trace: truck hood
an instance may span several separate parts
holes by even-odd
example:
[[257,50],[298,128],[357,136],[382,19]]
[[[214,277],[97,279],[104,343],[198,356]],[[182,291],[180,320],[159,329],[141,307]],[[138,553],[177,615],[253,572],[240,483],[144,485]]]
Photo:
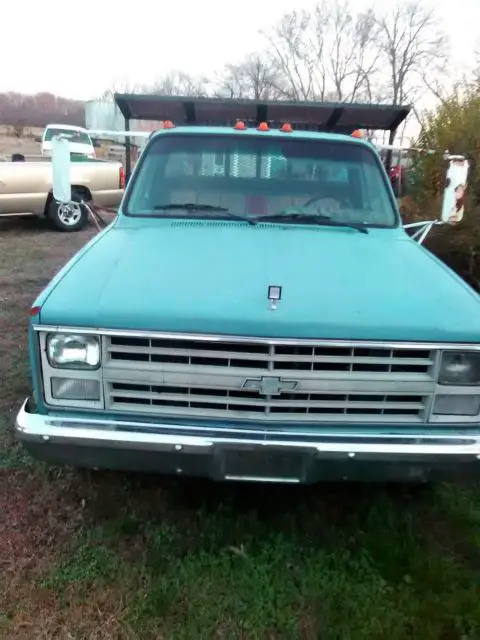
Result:
[[[270,224],[247,226],[242,223],[198,220],[152,220],[116,224],[96,238],[62,270],[37,301],[41,308],[41,324],[117,329],[306,338],[459,342],[477,342],[480,338],[480,299],[465,283],[428,252],[407,237],[403,231],[374,229],[365,235],[354,229]],[[269,285],[282,286],[282,298],[276,310],[271,310],[267,294]]]

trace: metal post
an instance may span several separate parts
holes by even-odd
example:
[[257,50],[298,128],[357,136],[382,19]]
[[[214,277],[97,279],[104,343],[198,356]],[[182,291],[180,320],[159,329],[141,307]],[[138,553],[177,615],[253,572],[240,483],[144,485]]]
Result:
[[[390,173],[392,166],[392,158],[393,154],[392,149],[388,149],[387,152],[385,168],[390,178]],[[395,138],[396,133],[396,129],[397,128],[393,129],[389,132],[389,146],[392,146]]]
[[[126,184],[130,178],[131,170],[131,145],[130,136],[127,135],[125,139],[126,164],[125,162],[126,170],[125,172],[126,176]],[[127,118],[125,118],[125,131],[128,132],[130,131],[130,120]]]

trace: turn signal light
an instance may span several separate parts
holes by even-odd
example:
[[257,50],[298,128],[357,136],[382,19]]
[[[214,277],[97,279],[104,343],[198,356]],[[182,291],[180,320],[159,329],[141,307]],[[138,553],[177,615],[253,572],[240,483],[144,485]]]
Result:
[[284,123],[280,129],[281,132],[290,133],[294,132],[293,131],[293,129],[290,123]]
[[237,121],[234,127],[234,129],[239,130],[246,130],[247,128],[246,124],[242,121]]
[[258,126],[257,130],[258,129],[260,131],[269,131],[269,126],[267,122],[261,122]]

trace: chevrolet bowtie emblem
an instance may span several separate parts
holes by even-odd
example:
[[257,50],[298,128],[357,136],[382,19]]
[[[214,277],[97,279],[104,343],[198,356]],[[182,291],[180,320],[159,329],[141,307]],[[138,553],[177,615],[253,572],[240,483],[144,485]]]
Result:
[[246,379],[241,388],[258,391],[259,394],[268,396],[279,395],[283,392],[291,391],[295,390],[298,385],[297,381],[283,379],[279,377],[272,377],[262,376],[264,377]]
[[270,302],[270,308],[273,310],[277,309],[278,302],[281,300],[282,294],[282,287],[277,285],[270,285],[268,288],[268,298]]

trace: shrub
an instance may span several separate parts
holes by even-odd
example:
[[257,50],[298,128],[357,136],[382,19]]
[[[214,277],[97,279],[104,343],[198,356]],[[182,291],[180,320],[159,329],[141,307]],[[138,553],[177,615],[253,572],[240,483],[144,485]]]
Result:
[[411,196],[404,204],[405,218],[409,220],[434,219],[439,218],[441,210],[446,167],[442,152],[447,150],[451,153],[465,155],[470,160],[470,165],[465,218],[457,227],[442,227],[435,229],[425,243],[429,248],[474,286],[480,290],[480,164],[478,160],[480,152],[480,87],[469,87],[455,93],[441,104],[436,112],[427,117],[416,145],[425,149],[437,149],[440,153],[433,155],[417,155],[412,166],[411,187]]

